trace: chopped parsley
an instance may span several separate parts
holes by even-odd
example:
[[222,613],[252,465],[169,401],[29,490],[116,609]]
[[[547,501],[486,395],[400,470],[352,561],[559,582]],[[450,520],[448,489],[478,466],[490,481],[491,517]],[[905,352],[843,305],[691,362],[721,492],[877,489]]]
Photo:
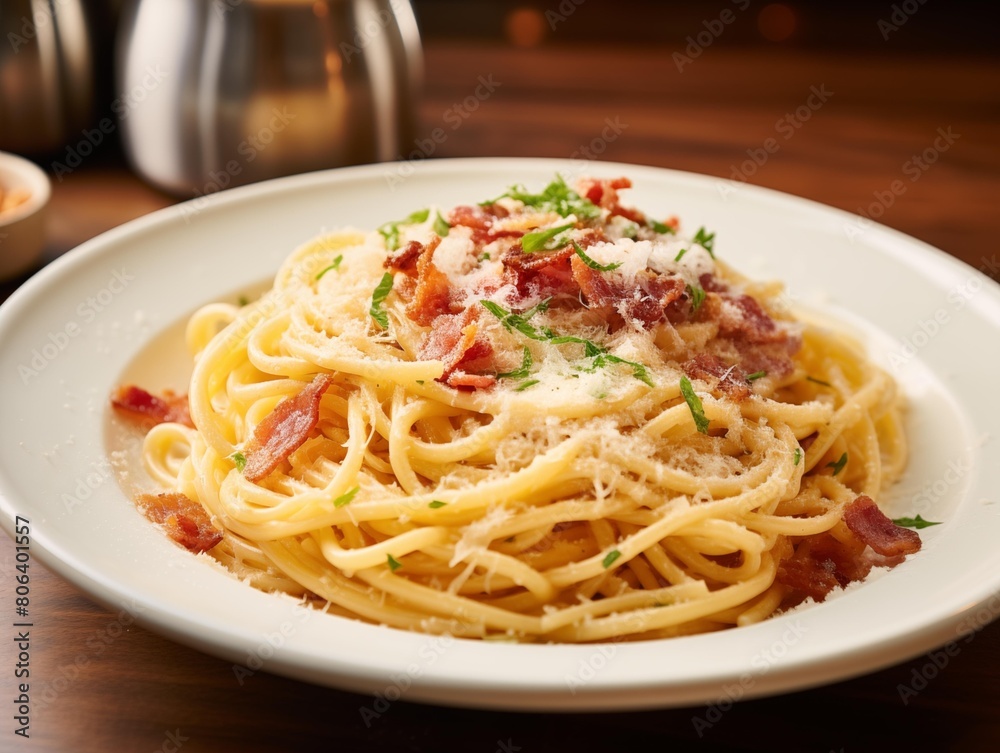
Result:
[[428,505],[429,508],[434,509],[438,509],[447,505],[447,503],[443,501],[437,500],[432,500]]
[[402,563],[398,562],[391,554],[387,554],[387,563],[390,568],[393,572],[402,567]]
[[674,261],[679,262],[688,251],[688,248],[682,248],[675,257]]
[[522,237],[521,242],[522,248],[525,253],[532,253],[545,250],[554,250],[557,246],[550,246],[549,242],[564,232],[574,227],[573,223],[566,224],[543,230],[535,231],[527,233]]
[[484,252],[480,258],[479,260],[482,261],[489,261],[491,260],[491,256],[489,252]]
[[613,549],[606,555],[602,561],[602,566],[606,569],[610,567],[616,560],[620,558],[621,553],[618,549]]
[[331,264],[322,270],[316,275],[315,280],[320,280],[327,272],[337,270],[342,262],[343,258],[342,254],[338,254],[335,258]]
[[797,447],[794,452],[793,459],[793,465],[796,466],[801,462],[803,454],[801,447]]
[[767,376],[767,371],[763,370],[760,370],[749,374],[745,377],[748,382],[752,382],[764,377]]
[[[632,376],[650,386],[653,384],[646,367],[642,364],[627,360],[609,353],[602,347],[589,340],[569,335],[558,335],[548,327],[536,328],[526,320],[540,309],[543,304],[548,305],[546,301],[520,315],[509,312],[491,301],[483,300],[479,302],[497,318],[508,331],[517,331],[531,339],[556,345],[573,343],[584,345],[584,357],[595,359],[589,371],[605,367],[609,364],[623,364],[632,367]],[[521,385],[522,389],[530,385]]]
[[941,522],[928,521],[924,519],[918,514],[915,518],[903,517],[891,520],[897,526],[919,529],[941,524]]
[[587,266],[595,270],[605,272],[614,270],[622,266],[622,262],[616,262],[603,265],[599,263],[586,254],[580,246],[574,241],[573,243],[574,251]]
[[805,380],[827,387],[832,387],[831,383],[807,375]]
[[688,283],[686,290],[691,299],[692,303],[691,313],[696,313],[704,301],[706,294],[703,288],[699,286],[693,286]]
[[229,458],[233,461],[238,472],[242,473],[247,463],[247,459],[243,453],[239,451],[232,454]]
[[524,378],[528,376],[533,362],[530,350],[527,346],[523,346],[523,355],[521,367],[513,371],[500,373],[496,374],[498,378]]
[[836,462],[830,462],[825,466],[833,469],[832,475],[836,476],[843,470],[848,460],[848,455],[845,451]]
[[518,392],[523,391],[526,389],[539,383],[539,379],[530,379],[520,383],[517,387],[513,388]]
[[680,390],[689,408],[695,423],[698,432],[707,434],[710,421],[706,416],[704,412],[702,402],[695,392],[691,383],[687,376],[682,376],[680,382]]
[[380,282],[373,292],[369,313],[372,317],[383,330],[388,328],[388,314],[382,309],[382,305],[391,291],[393,283],[392,273],[386,272],[383,276]]
[[652,219],[648,219],[648,224],[653,231],[659,234],[674,234],[676,230],[671,226]]
[[483,202],[484,205],[494,204],[499,198],[510,198],[521,202],[525,205],[544,212],[549,211],[555,212],[564,218],[574,214],[578,219],[595,219],[600,216],[600,208],[588,199],[582,197],[568,186],[562,177],[557,174],[555,178],[542,192],[535,194],[530,193],[521,185],[511,186],[506,193],[491,201]]
[[350,503],[360,490],[359,486],[354,488],[341,495],[334,499],[333,504],[335,508],[340,508]]
[[[400,227],[406,225],[420,224],[426,222],[430,215],[430,209],[422,209],[412,213],[402,220],[384,223],[377,231],[382,235],[385,241],[386,248],[391,251],[398,249],[400,244]],[[432,227],[435,233],[442,237],[448,235],[451,226],[444,219],[437,211]]]
[[444,237],[448,235],[451,226],[445,221],[440,212],[436,212],[436,217],[432,226],[435,233],[442,237]]
[[702,246],[710,255],[715,260],[714,247],[715,233],[707,233],[704,227],[700,227],[692,241]]

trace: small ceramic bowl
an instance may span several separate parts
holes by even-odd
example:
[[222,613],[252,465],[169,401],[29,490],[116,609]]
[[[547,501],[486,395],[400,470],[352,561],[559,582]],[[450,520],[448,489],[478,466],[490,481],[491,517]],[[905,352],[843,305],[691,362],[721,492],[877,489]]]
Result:
[[44,171],[26,159],[4,152],[0,152],[0,279],[12,278],[29,270],[38,260],[46,245],[46,215],[51,192],[50,182]]

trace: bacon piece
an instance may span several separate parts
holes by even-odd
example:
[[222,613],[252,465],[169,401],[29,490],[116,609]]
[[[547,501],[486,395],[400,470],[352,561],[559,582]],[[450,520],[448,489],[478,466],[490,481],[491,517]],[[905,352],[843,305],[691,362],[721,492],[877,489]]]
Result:
[[178,423],[194,428],[190,415],[189,404],[187,395],[177,395],[169,390],[165,391],[162,399],[134,385],[126,385],[118,388],[112,398],[112,406],[122,414],[148,428],[161,423],[170,422]]
[[488,388],[492,386],[496,383],[496,377],[492,375],[484,375],[470,374],[463,371],[454,371],[448,378],[447,383],[451,386],[457,388],[482,389]]
[[436,239],[422,251],[416,263],[417,281],[412,300],[407,307],[407,316],[422,326],[429,326],[437,316],[451,312],[452,291],[449,278],[433,263],[433,255],[441,239]]
[[627,320],[639,320],[647,330],[666,317],[666,308],[685,295],[685,282],[678,276],[656,274],[650,270],[642,270],[637,276],[634,284],[627,284],[622,275],[592,269],[575,253],[571,260],[572,273],[591,309],[595,309],[607,317],[618,315]]
[[466,205],[455,207],[449,214],[448,221],[451,226],[464,226],[472,229],[471,238],[476,245],[484,244],[503,236],[519,236],[524,234],[520,231],[512,231],[500,230],[493,227],[497,219],[508,217],[509,213],[504,207],[495,204],[470,206]]
[[921,549],[921,540],[916,531],[898,526],[891,521],[878,507],[872,499],[865,495],[860,495],[845,508],[844,521],[853,534],[879,554],[888,557],[893,557],[915,553]]
[[472,379],[477,366],[488,369],[493,350],[491,344],[481,335],[478,320],[478,309],[472,307],[461,314],[440,316],[435,319],[421,346],[419,356],[421,360],[438,360],[443,362],[444,370],[438,381],[454,386],[472,387],[491,386],[480,379]]
[[296,395],[283,401],[255,427],[254,433],[244,450],[246,462],[243,472],[244,477],[255,483],[271,473],[300,446],[304,443],[318,423],[320,403],[324,393],[332,383],[332,375],[325,373],[320,373]]
[[720,335],[740,339],[753,344],[784,342],[788,337],[788,333],[777,326],[775,322],[763,309],[757,300],[748,295],[726,295],[708,294],[705,303],[710,305],[706,309],[719,324]]
[[640,224],[646,224],[645,215],[639,210],[629,207],[623,207],[620,203],[617,190],[632,188],[631,180],[624,177],[619,178],[608,179],[581,178],[578,182],[576,188],[578,194],[586,198],[598,206],[609,211],[610,216],[618,215]]
[[689,377],[701,379],[707,381],[717,380],[717,389],[732,400],[740,402],[746,399],[753,393],[743,369],[738,365],[727,365],[722,359],[715,355],[706,353],[702,353],[683,364],[682,368]]
[[173,492],[154,495],[150,494],[140,494],[136,499],[136,505],[147,519],[163,528],[169,537],[193,553],[200,553],[210,550],[222,540],[224,534],[212,525],[210,518],[202,506],[182,493]]
[[410,241],[406,245],[399,249],[393,254],[387,257],[383,264],[385,268],[395,272],[402,272],[411,277],[415,277],[418,273],[417,262],[425,250],[425,245],[417,241]]

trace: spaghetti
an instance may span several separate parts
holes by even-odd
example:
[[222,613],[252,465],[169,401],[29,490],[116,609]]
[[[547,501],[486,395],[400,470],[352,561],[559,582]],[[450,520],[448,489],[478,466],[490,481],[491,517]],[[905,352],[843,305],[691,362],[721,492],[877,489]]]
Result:
[[920,546],[915,533],[895,526],[870,502],[900,475],[907,456],[900,401],[893,381],[844,336],[794,320],[780,304],[780,286],[747,281],[715,257],[712,233],[683,236],[675,218],[661,223],[619,201],[628,181],[581,180],[574,191],[559,178],[538,194],[519,187],[481,205],[418,212],[373,232],[345,230],[309,242],[287,258],[268,293],[247,306],[208,305],[192,316],[186,334],[196,362],[188,396],[193,428],[168,418],[148,431],[142,448],[146,467],[161,487],[205,510],[219,530],[201,547],[255,586],[304,596],[332,612],[398,628],[483,638],[571,642],[668,637],[753,623],[808,597],[823,599],[831,589],[865,577],[872,566],[896,564]]

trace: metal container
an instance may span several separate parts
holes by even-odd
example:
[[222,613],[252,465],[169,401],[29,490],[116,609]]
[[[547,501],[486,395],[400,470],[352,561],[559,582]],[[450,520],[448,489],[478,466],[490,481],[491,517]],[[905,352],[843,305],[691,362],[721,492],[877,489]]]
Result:
[[413,142],[417,91],[422,74],[419,34],[409,1],[397,0],[134,0],[126,4],[120,25],[116,74],[123,101],[118,111],[125,150],[136,170],[151,183],[179,195],[202,195],[229,187],[288,174],[339,166],[394,159]]
[[0,148],[23,153],[51,153],[79,134],[91,121],[94,99],[94,50],[81,0],[4,0],[0,5]]

